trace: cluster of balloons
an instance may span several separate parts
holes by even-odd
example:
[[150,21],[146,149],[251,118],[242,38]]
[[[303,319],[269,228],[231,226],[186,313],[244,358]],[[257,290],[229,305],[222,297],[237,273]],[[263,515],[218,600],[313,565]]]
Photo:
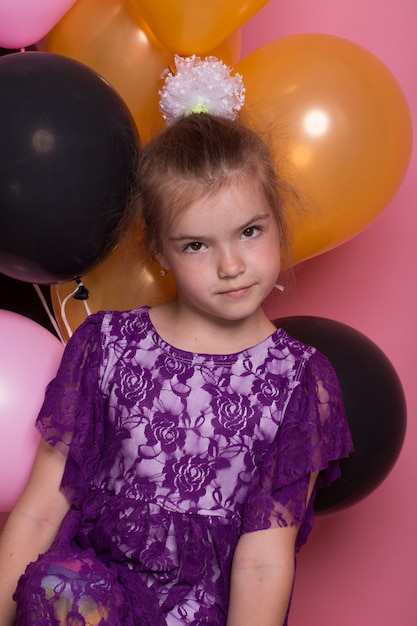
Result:
[[[121,173],[131,165],[135,130],[145,144],[163,126],[157,103],[162,71],[172,64],[174,54],[216,54],[242,74],[247,91],[245,114],[247,122],[271,139],[277,167],[299,191],[303,206],[290,208],[290,220],[294,233],[293,256],[295,263],[332,249],[358,234],[376,218],[395,194],[406,172],[411,152],[412,135],[409,108],[398,82],[385,65],[366,49],[339,37],[317,34],[294,35],[268,43],[240,60],[240,27],[264,5],[267,0],[214,0],[201,6],[190,0],[5,0],[0,9],[0,46],[19,48],[46,36],[46,53],[34,53],[33,58],[17,53],[0,60],[0,78],[2,82],[2,146],[0,165],[0,193],[4,226],[0,230],[0,271],[24,280],[59,284],[80,273],[85,276],[111,253],[110,230],[114,230],[127,192]],[[27,230],[39,230],[28,241],[18,229],[25,223]],[[67,240],[71,233],[79,242],[72,255]],[[105,215],[103,226],[95,232],[90,222],[101,223]],[[108,144],[100,145],[107,129]],[[48,129],[41,125],[44,119],[51,120]],[[125,134],[115,131],[123,126]],[[44,206],[38,201],[42,192]]]
[[[158,91],[161,85],[160,76],[165,69],[173,64],[173,53],[199,53],[200,47],[194,48],[195,38],[204,37],[208,44],[204,54],[211,54],[223,59],[226,64],[234,66],[239,60],[241,39],[239,27],[251,4],[246,2],[246,8],[241,15],[232,17],[235,1],[225,3],[219,0],[208,3],[203,7],[197,3],[171,1],[165,2],[141,2],[135,0],[80,0],[73,8],[48,34],[45,48],[50,52],[61,54],[83,62],[103,76],[117,89],[130,109],[144,144],[164,126],[158,107]],[[224,16],[223,27],[218,27],[215,17],[221,3]],[[187,23],[181,23],[182,15],[186,15]],[[252,3],[253,7],[261,5],[265,2]],[[195,15],[193,22],[190,15]]]
[[[382,212],[397,190],[408,168],[412,141],[411,117],[404,94],[390,70],[368,50],[340,37],[317,34],[294,35],[268,43],[240,60],[240,29],[268,0],[214,0],[201,4],[186,0],[2,0],[0,7],[0,47],[12,51],[0,56],[0,106],[2,113],[0,141],[0,273],[14,280],[49,286],[55,319],[66,340],[89,312],[103,308],[128,308],[171,299],[176,285],[160,276],[152,265],[128,271],[126,251],[116,244],[118,229],[131,191],[141,146],[161,130],[163,122],[157,108],[162,71],[173,64],[174,54],[215,55],[242,74],[247,93],[243,119],[270,141],[278,171],[299,191],[301,206],[291,207],[289,216],[294,235],[293,254],[294,264],[323,253],[356,236]],[[324,351],[329,350],[343,385],[357,451],[344,467],[343,478],[316,507],[322,510],[338,508],[363,497],[384,478],[401,447],[405,413],[401,387],[386,359],[367,339],[327,321],[322,323],[335,342],[321,349],[323,334],[315,321],[313,334],[303,338]],[[0,357],[6,363],[24,335],[8,312],[0,316],[0,331],[8,336]],[[23,359],[18,373],[0,362],[0,386],[6,383],[22,399],[28,395]],[[70,300],[64,316],[61,304],[75,288],[71,281],[80,275],[90,294],[88,310],[81,301]],[[386,396],[383,406],[374,407],[366,393],[377,382],[368,379],[371,371],[379,372]],[[14,407],[9,394],[10,405],[0,413],[8,428],[11,414],[24,414],[23,407]],[[311,320],[301,319],[293,334],[312,328]],[[20,52],[44,38],[44,51]],[[354,363],[347,358],[354,343],[361,358]],[[362,368],[360,389],[351,385],[365,361],[370,368]],[[34,393],[44,382],[30,377]],[[11,434],[6,430],[2,439],[6,446]],[[36,401],[27,408],[32,420]],[[10,500],[0,503],[0,509],[9,506]],[[383,415],[382,426],[374,420]],[[47,351],[42,347],[42,363]]]

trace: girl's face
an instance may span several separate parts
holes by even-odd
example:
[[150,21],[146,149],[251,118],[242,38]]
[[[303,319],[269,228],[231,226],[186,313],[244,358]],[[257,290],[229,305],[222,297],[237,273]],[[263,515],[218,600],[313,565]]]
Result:
[[162,266],[172,271],[177,285],[179,303],[195,313],[224,320],[234,321],[246,319],[259,312],[260,306],[275,284],[280,270],[280,245],[278,228],[272,212],[257,186],[243,183],[233,183],[210,196],[202,196],[177,216],[164,236],[162,254],[157,257]]

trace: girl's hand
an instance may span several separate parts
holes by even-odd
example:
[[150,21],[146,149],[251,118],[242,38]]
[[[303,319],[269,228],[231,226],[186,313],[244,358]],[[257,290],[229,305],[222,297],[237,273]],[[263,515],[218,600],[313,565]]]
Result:
[[50,546],[64,517],[70,506],[69,502],[60,490],[60,486],[64,470],[66,459],[62,454],[43,441],[41,441],[28,483],[22,495],[16,504],[7,521],[0,540],[0,625],[5,626],[10,626],[14,623],[15,605],[12,599],[18,580],[29,562],[36,560],[39,554],[46,551]]

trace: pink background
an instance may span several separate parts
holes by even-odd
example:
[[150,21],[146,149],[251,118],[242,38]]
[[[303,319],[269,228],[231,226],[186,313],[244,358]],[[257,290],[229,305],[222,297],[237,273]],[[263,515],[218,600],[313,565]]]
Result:
[[[417,267],[417,219],[415,212],[417,205],[417,161],[414,153],[405,181],[394,199],[379,218],[364,232],[343,246],[297,266],[296,287],[290,292],[276,295],[269,308],[269,315],[274,318],[292,315],[315,315],[341,321],[359,330],[375,342],[388,356],[399,374],[406,394],[408,410],[408,428],[405,443],[398,462],[385,482],[365,500],[342,512],[319,519],[307,545],[300,553],[291,626],[393,626],[415,626],[417,619],[416,585],[417,577],[417,544],[414,539],[417,528],[417,426],[415,418],[417,407],[417,392],[414,326],[417,319],[416,271]],[[417,53],[417,4],[415,0],[272,0],[242,28],[242,57],[267,42],[287,35],[312,32],[333,34],[350,39],[377,55],[393,72],[403,89],[415,119],[417,108],[417,84],[416,75]]]
[[[284,295],[277,293],[269,309],[270,316],[305,315],[321,316],[346,323],[372,339],[388,356],[401,379],[407,399],[408,421],[406,440],[397,463],[387,479],[367,499],[344,511],[319,519],[307,545],[300,553],[291,625],[356,626],[415,626],[417,619],[416,585],[417,581],[417,425],[415,417],[417,409],[416,352],[415,326],[417,319],[417,215],[417,159],[414,151],[407,176],[393,201],[368,229],[347,243],[298,266],[295,289]],[[312,32],[330,34],[344,37],[366,48],[387,65],[399,82],[406,96],[417,128],[417,85],[416,74],[417,52],[417,3],[413,0],[272,0],[242,28],[242,57],[266,43],[287,35]]]

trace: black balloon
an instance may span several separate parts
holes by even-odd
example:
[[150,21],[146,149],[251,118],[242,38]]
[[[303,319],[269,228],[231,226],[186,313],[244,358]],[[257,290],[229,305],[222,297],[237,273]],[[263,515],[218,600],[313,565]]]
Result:
[[403,388],[394,367],[381,349],[365,335],[345,324],[329,319],[310,316],[294,316],[275,320],[273,324],[284,329],[293,337],[315,347],[330,359],[339,379],[348,420],[356,452],[348,458],[341,461],[342,476],[328,487],[318,490],[314,505],[317,514],[335,512],[355,504],[367,496],[383,482],[393,467],[401,451],[406,429],[406,403]]
[[85,65],[63,56],[38,51],[8,54],[0,57],[0,272],[17,279],[33,283],[46,284],[66,281],[89,271],[106,257],[114,247],[116,233],[132,187],[141,146],[135,123],[126,105],[116,91],[96,73]]

